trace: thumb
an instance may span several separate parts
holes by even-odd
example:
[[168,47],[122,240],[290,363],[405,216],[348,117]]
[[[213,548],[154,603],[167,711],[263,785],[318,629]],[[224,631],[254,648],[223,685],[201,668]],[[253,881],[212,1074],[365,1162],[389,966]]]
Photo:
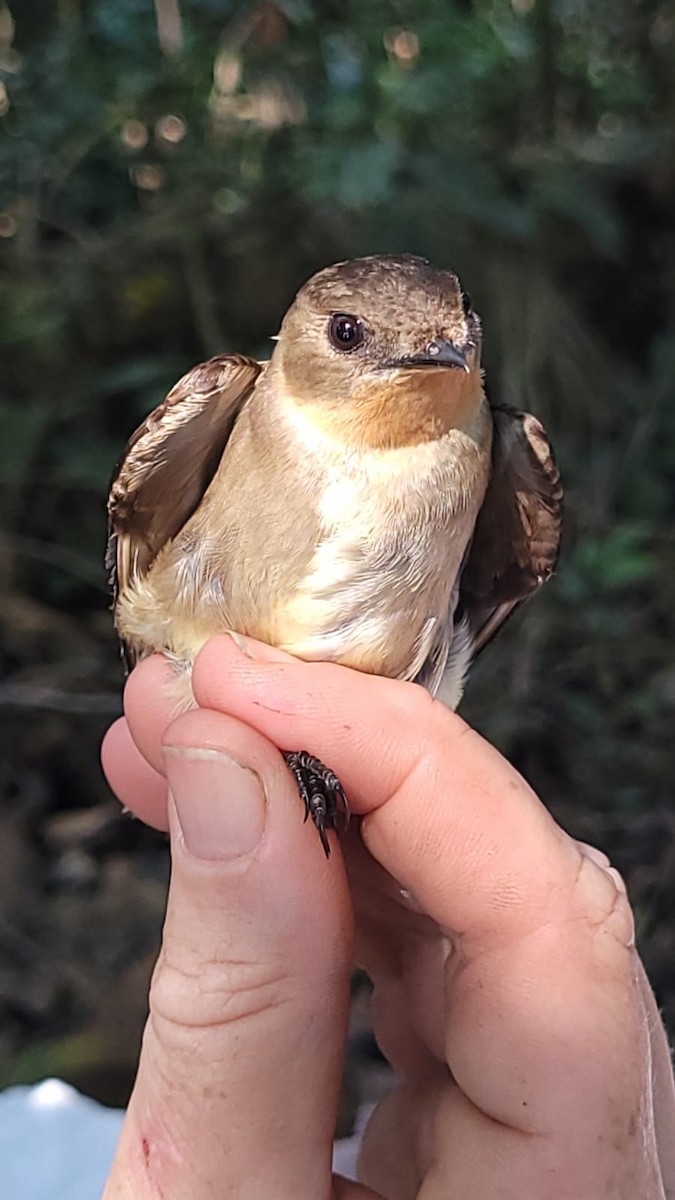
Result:
[[151,988],[150,1011],[136,1083],[105,1197],[109,1200],[144,1195],[197,1200],[219,1194],[307,1198],[330,1194],[332,1145],[347,1015],[352,919],[340,853],[326,861],[312,825],[302,823],[302,809],[294,783],[278,751],[259,734],[226,715],[198,709],[173,721],[164,734],[164,762],[168,782],[172,872],[162,948]]

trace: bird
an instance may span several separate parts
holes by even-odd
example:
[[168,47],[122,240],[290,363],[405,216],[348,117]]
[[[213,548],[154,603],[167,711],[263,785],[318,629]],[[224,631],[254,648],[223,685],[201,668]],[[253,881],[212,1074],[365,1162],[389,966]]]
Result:
[[[415,255],[373,255],[329,265],[304,283],[284,316],[269,362],[234,353],[219,355],[190,369],[132,435],[113,476],[108,501],[109,536],[106,562],[112,576],[114,619],[128,670],[149,653],[164,652],[175,665],[176,705],[191,706],[190,670],[196,654],[211,636],[228,631],[258,639],[308,661],[334,661],[362,671],[420,684],[454,710],[460,702],[469,664],[517,606],[541,587],[554,571],[559,551],[563,496],[560,475],[546,432],[536,416],[489,400],[481,366],[481,322],[457,276]],[[349,810],[337,776],[305,750],[285,755],[326,853],[331,853],[326,835]]]

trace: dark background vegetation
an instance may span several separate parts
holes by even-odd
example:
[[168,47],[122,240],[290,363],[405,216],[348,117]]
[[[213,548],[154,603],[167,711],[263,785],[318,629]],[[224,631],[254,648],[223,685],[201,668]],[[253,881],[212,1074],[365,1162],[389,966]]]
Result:
[[458,270],[483,318],[490,395],[539,413],[553,438],[567,489],[566,537],[557,577],[486,653],[474,672],[463,711],[521,768],[569,831],[606,849],[625,874],[636,910],[641,948],[671,1028],[675,1026],[674,641],[675,629],[675,11],[660,0],[277,0],[12,0],[0,8],[0,927],[0,1084],[57,1072],[113,1102],[125,1099],[143,1015],[147,973],[156,947],[167,875],[163,841],[120,815],[99,772],[97,750],[104,726],[118,712],[122,679],[102,562],[107,481],[127,435],[187,367],[215,352],[238,350],[266,356],[283,311],[307,274],[335,259],[381,251],[413,251]]

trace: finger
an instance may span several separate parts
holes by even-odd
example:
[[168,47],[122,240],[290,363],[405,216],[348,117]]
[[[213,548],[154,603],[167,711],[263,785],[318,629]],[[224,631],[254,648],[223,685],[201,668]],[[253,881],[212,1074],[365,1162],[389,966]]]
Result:
[[198,703],[226,711],[252,725],[283,749],[306,748],[330,765],[345,785],[352,809],[368,814],[362,825],[364,839],[374,856],[410,891],[427,913],[448,929],[504,937],[505,922],[522,931],[540,923],[568,888],[579,867],[580,853],[552,819],[530,788],[505,759],[457,716],[432,700],[421,688],[327,664],[267,660],[268,649],[249,642],[247,655],[227,636],[211,640],[196,658],[192,683]]
[[160,774],[166,772],[162,748],[162,739],[165,729],[178,715],[175,696],[176,671],[168,659],[161,655],[154,655],[138,663],[128,678],[124,693],[124,710],[135,745],[149,764]]
[[383,1200],[382,1195],[361,1184],[346,1179],[341,1176],[335,1176],[333,1184],[332,1200]]
[[155,770],[142,755],[134,742],[127,721],[120,717],[107,732],[101,745],[101,759],[104,772],[111,788],[122,804],[147,824],[161,831],[168,831],[167,794],[166,778]]
[[179,718],[165,731],[165,767],[171,791],[169,806],[172,849],[172,875],[162,950],[152,985],[150,1012],[138,1076],[107,1195],[117,1197],[147,1194],[185,1197],[194,1200],[224,1194],[311,1198],[329,1194],[332,1144],[348,1004],[351,928],[349,899],[339,852],[326,861],[312,825],[303,823],[294,783],[279,753],[255,732],[221,714],[197,709]]
[[667,1192],[669,1186],[675,1194],[675,1139],[672,1134],[675,1129],[675,1082],[671,1052],[663,1022],[658,1010],[655,997],[646,975],[643,965],[639,963],[638,982],[650,1038],[653,1087],[653,1101],[657,1147],[661,1171]]
[[[162,747],[162,738],[166,728],[178,715],[176,696],[176,668],[165,655],[155,654],[141,661],[134,669],[127,680],[124,691],[124,709],[134,744],[149,764],[160,774],[164,772],[164,761]],[[297,661],[284,652],[265,645],[264,652],[270,661]],[[246,640],[231,632],[228,637],[238,645],[246,645]]]
[[[328,663],[305,663],[253,639],[228,636],[213,637],[196,658],[191,679],[197,703],[232,712],[242,710],[256,727],[266,727],[268,736],[283,750],[307,748],[332,764],[339,763],[342,779],[357,807],[369,810],[384,802],[400,784],[408,768],[408,744],[401,746],[399,734],[410,715],[409,706],[412,695],[420,706],[432,707],[429,695],[420,688],[353,671]],[[378,720],[382,705],[386,707],[389,724]],[[363,767],[367,764],[368,781],[364,780]]]

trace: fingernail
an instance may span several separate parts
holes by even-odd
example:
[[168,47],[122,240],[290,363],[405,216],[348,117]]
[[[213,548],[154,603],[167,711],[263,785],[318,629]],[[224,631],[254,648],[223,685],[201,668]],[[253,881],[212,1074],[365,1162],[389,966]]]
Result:
[[617,869],[610,866],[606,867],[606,873],[611,879],[618,893],[627,898],[627,889],[625,881]]
[[225,631],[241,652],[250,658],[258,661],[281,662],[292,661],[292,656],[285,651],[240,634],[232,630]]
[[168,782],[186,849],[199,859],[225,861],[250,854],[258,844],[263,834],[266,812],[265,795],[261,779],[255,771],[217,749],[179,746],[164,746]]
[[249,639],[233,630],[227,630],[226,633],[228,637],[230,637],[240,651],[248,657],[253,658],[249,644]]
[[577,841],[578,848],[584,856],[590,859],[598,866],[606,870],[610,865],[610,860],[604,852],[589,844],[581,841]]

